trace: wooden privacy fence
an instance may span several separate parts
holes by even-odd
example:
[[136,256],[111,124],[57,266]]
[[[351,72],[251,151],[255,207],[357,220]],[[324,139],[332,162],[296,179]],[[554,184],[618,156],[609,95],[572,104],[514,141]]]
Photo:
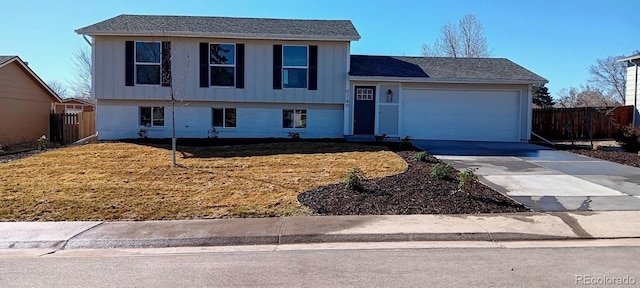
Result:
[[77,114],[62,113],[58,114],[50,114],[50,141],[59,143],[65,145],[95,134],[95,112],[82,112]]
[[537,134],[545,138],[552,140],[589,139],[600,139],[611,138],[616,135],[619,126],[629,125],[632,120],[633,106],[620,106],[618,107],[588,107],[566,108],[534,108],[532,115],[532,131]]

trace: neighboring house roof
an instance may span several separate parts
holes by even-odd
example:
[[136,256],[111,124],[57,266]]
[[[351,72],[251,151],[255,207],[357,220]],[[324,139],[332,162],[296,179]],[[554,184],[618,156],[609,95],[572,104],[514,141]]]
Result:
[[635,60],[640,59],[640,53],[637,53],[639,54],[635,54],[627,57],[622,58],[616,61],[621,62],[631,61]]
[[62,99],[61,103],[75,103],[80,104],[93,106],[95,104],[90,101],[92,100],[87,100],[76,98],[65,98],[63,99]]
[[120,15],[101,22],[76,30],[75,33],[88,35],[153,36],[204,37],[254,39],[306,40],[353,41],[361,38],[350,20],[305,20],[283,19],[248,18],[184,16],[136,15]]
[[535,84],[548,82],[546,79],[505,58],[465,58],[429,57],[381,56],[351,55],[351,61],[349,74],[354,81],[360,79],[367,80],[378,79],[382,80],[390,78],[406,81],[421,82],[444,82],[457,83],[461,82],[472,83],[502,83]]
[[0,65],[4,64],[4,63],[9,61],[12,60],[12,59],[18,57],[16,56],[0,56]]
[[15,62],[35,80],[52,98],[56,102],[61,102],[62,100],[35,72],[31,70],[27,64],[21,58],[17,56],[4,56],[0,55],[0,68],[1,68],[11,63]]

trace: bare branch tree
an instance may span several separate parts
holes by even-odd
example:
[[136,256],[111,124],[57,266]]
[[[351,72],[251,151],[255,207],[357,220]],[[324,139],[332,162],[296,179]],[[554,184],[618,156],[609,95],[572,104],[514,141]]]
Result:
[[589,71],[591,75],[589,82],[593,84],[618,102],[624,105],[625,97],[626,69],[625,63],[620,63],[616,61],[623,56],[617,56],[615,57],[608,57],[600,59],[596,59],[596,63],[590,66]]
[[588,84],[582,86],[579,88],[573,87],[561,89],[558,93],[558,105],[562,107],[605,107],[618,106],[617,102],[599,88],[591,86]]
[[473,14],[467,14],[459,21],[460,33],[460,37],[463,42],[463,46],[465,57],[474,57],[472,58],[486,57],[490,54],[488,50],[486,37],[484,36],[483,27],[482,23],[479,22]]
[[473,14],[468,14],[461,18],[457,26],[450,23],[441,27],[440,31],[441,33],[440,38],[435,41],[432,46],[423,43],[422,51],[424,56],[462,57],[478,58],[483,57],[488,57],[492,54],[489,50],[486,37],[484,34],[483,26]]
[[67,87],[61,82],[56,80],[52,80],[47,82],[47,86],[52,90],[61,98],[68,98],[69,96],[69,91]]
[[92,68],[91,56],[89,50],[85,48],[79,48],[74,54],[73,63],[74,61],[74,74],[73,78],[67,81],[72,91],[73,97],[84,99],[88,99],[92,98],[91,92],[92,74],[91,76]]

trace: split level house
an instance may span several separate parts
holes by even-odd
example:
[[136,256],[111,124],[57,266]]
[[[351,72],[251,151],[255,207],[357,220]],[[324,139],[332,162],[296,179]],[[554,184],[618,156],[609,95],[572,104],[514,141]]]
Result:
[[400,138],[493,141],[528,141],[531,133],[531,84],[547,83],[547,80],[505,58],[442,58],[354,55],[350,53],[351,42],[361,38],[350,20],[305,20],[143,15],[121,15],[80,29],[76,33],[92,37],[93,91],[96,100],[97,128],[100,139],[136,138],[141,127],[148,127],[148,137],[170,137],[172,129],[171,111],[175,111],[175,128],[178,137],[209,137],[214,130],[218,137],[287,137],[295,132],[302,138],[340,138],[355,135],[371,136],[384,134]]

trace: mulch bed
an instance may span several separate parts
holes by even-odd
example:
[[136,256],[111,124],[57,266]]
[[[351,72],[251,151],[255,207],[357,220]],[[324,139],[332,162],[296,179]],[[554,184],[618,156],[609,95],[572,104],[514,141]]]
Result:
[[0,163],[4,163],[17,160],[31,156],[47,151],[47,150],[42,151],[40,150],[29,150],[27,151],[12,153],[0,154]]
[[528,208],[482,184],[478,183],[469,194],[458,191],[458,183],[454,174],[452,178],[441,180],[430,177],[431,165],[440,161],[430,155],[425,163],[414,159],[416,151],[397,151],[396,153],[408,163],[408,168],[406,172],[393,176],[365,181],[363,191],[352,191],[345,188],[344,184],[337,184],[320,187],[303,193],[298,196],[298,201],[314,210],[317,214],[328,215],[396,215],[419,214],[462,214],[485,213],[505,213],[531,211]]
[[570,152],[586,156],[605,160],[626,165],[640,168],[640,156],[636,153],[629,152],[623,151],[599,150],[589,150],[577,149],[573,149],[568,151]]

